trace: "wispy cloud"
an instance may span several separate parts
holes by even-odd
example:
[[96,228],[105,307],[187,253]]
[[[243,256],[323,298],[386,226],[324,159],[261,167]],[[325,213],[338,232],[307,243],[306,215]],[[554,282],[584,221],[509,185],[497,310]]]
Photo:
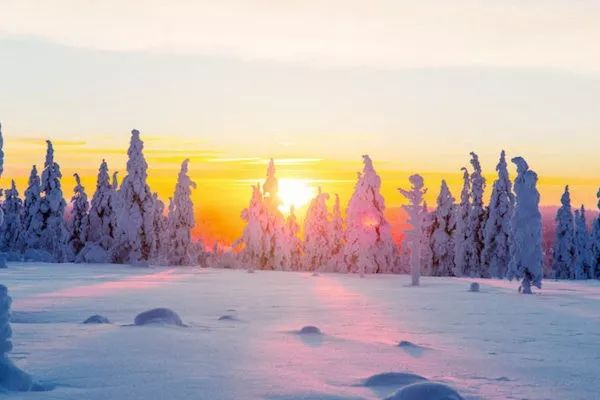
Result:
[[0,30],[4,35],[29,35],[72,46],[121,51],[177,52],[306,63],[325,66],[413,67],[458,65],[539,66],[600,72],[600,53],[596,48],[600,33],[600,2],[591,0],[520,1],[516,0],[496,1],[466,0],[453,1],[425,0],[416,1],[400,0],[333,0],[325,2],[292,2],[265,0],[183,1],[131,1],[107,0],[100,2],[84,2],[77,0],[3,0],[2,5],[2,23]]

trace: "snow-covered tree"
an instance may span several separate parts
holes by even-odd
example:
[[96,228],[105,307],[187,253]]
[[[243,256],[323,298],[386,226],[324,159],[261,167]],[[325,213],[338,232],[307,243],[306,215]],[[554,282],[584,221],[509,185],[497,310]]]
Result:
[[[600,213],[597,218],[594,220],[590,237],[590,263],[591,277],[596,279],[600,279]],[[600,188],[597,193],[598,201],[598,208],[600,211]]]
[[450,192],[445,180],[442,180],[440,192],[437,198],[437,207],[433,214],[433,232],[431,236],[432,260],[432,270],[431,274],[434,276],[452,276],[454,269],[454,247],[453,236],[456,225],[454,213],[455,213],[455,200]]
[[416,174],[409,177],[411,188],[410,190],[398,189],[401,194],[409,201],[409,205],[403,205],[404,210],[408,213],[409,218],[408,223],[412,226],[411,230],[407,232],[407,237],[410,247],[410,257],[411,281],[413,286],[418,286],[420,278],[421,255],[422,237],[423,233],[422,228],[424,216],[423,197],[426,191],[423,179],[420,175]]
[[432,237],[434,229],[434,212],[429,210],[426,202],[424,200],[422,215],[423,221],[421,227],[421,243],[420,247],[421,251],[421,265],[420,269],[421,275],[430,276],[432,275],[433,267],[433,258]]
[[154,219],[155,215],[153,195],[147,183],[147,170],[148,166],[143,154],[143,142],[140,138],[139,130],[132,130],[131,139],[128,151],[127,174],[123,180],[119,193],[119,213],[117,223],[120,233],[113,254],[117,262],[126,262],[134,264],[144,264],[151,260],[155,237],[154,228]]
[[332,213],[332,217],[330,227],[330,235],[329,241],[331,245],[331,251],[330,270],[335,271],[339,269],[340,264],[343,264],[344,234],[344,221],[341,212],[339,195],[335,193],[335,198]]
[[506,273],[506,269],[510,260],[510,223],[514,207],[514,195],[512,191],[512,184],[509,177],[504,149],[500,155],[500,159],[496,167],[498,177],[494,182],[488,210],[488,217],[485,224],[484,231],[484,245],[482,253],[481,262],[483,269],[489,271],[489,275],[494,277],[503,278]]
[[259,184],[252,187],[252,195],[248,207],[242,211],[241,218],[247,222],[241,238],[234,242],[233,247],[241,246],[241,250],[238,255],[239,260],[249,271],[253,271],[255,268],[264,269],[267,264],[270,251],[269,247],[263,227],[263,222],[266,218],[266,212],[263,203],[263,197]]
[[392,238],[390,226],[384,215],[385,205],[384,200],[380,193],[381,181],[374,168],[371,160],[368,155],[363,155],[363,161],[364,165],[363,172],[358,174],[358,179],[352,196],[349,202],[346,213],[346,225],[344,255],[345,271],[365,273],[388,273],[393,271],[398,262],[398,251]]
[[23,229],[23,202],[19,196],[14,180],[12,180],[10,189],[5,190],[5,200],[2,205],[2,209],[4,214],[4,222],[0,228],[1,235],[0,240],[0,251],[7,252],[17,252],[21,250],[19,247],[19,239],[21,238]]
[[481,255],[483,248],[483,230],[486,218],[486,211],[483,204],[483,199],[485,184],[485,180],[482,175],[482,171],[478,157],[474,152],[470,152],[471,158],[470,162],[473,168],[470,178],[471,188],[471,205],[469,210],[467,234],[466,238],[465,267],[464,274],[475,277],[489,277],[489,271],[483,268],[481,261]]
[[575,211],[574,216],[575,230],[574,234],[575,250],[575,261],[573,265],[572,278],[580,280],[581,279],[588,279],[590,276],[590,246],[589,239],[590,239],[586,221],[584,205],[582,205],[580,209]]
[[191,193],[192,189],[196,188],[196,183],[192,181],[188,175],[188,168],[189,160],[185,159],[182,163],[173,197],[169,205],[169,214],[168,219],[170,244],[169,245],[169,263],[176,265],[194,265],[196,261],[192,245],[192,230],[195,226],[194,207],[191,197]]
[[508,279],[522,279],[521,287],[522,293],[531,294],[531,285],[541,288],[543,270],[542,237],[541,214],[539,210],[539,202],[540,196],[536,187],[537,181],[537,174],[531,170],[525,160],[521,157],[516,157],[511,160],[517,167],[517,175],[514,185],[514,189],[516,196],[515,208],[511,222],[512,231],[511,244],[511,259],[507,272]]
[[568,279],[572,277],[572,272],[575,261],[574,221],[571,206],[569,188],[567,185],[561,198],[561,207],[558,209],[556,217],[556,230],[553,251],[553,268],[556,279]]
[[118,208],[117,203],[117,187],[111,184],[108,169],[108,165],[104,159],[99,168],[96,186],[96,190],[92,198],[88,216],[88,221],[86,225],[87,230],[86,234],[87,242],[84,248],[77,257],[77,261],[82,262],[88,262],[107,263],[112,261],[112,249],[118,236],[117,221]]
[[298,237],[299,227],[295,214],[293,205],[286,220],[285,225],[281,227],[281,232],[278,232],[275,251],[280,268],[284,270],[292,270],[292,271],[301,269],[301,265],[302,243]]
[[71,200],[72,207],[71,211],[70,230],[69,244],[74,255],[77,256],[84,247],[88,239],[86,234],[89,232],[88,225],[89,220],[88,213],[89,205],[87,195],[84,188],[81,183],[80,176],[75,172],[74,177],[76,181],[76,185],[74,189],[74,194]]
[[170,235],[168,218],[165,214],[165,207],[164,202],[160,200],[157,193],[153,193],[153,208],[154,212],[153,221],[153,233],[154,237],[152,241],[151,261],[159,265],[166,265],[168,262],[168,256],[170,252],[169,248],[170,244]]
[[330,218],[326,203],[329,198],[329,194],[321,192],[321,188],[319,188],[318,193],[311,202],[307,210],[304,222],[304,241],[303,245],[304,255],[304,259],[303,266],[305,270],[312,271],[321,271],[331,260],[332,253],[330,239]]
[[265,269],[276,270],[286,270],[291,267],[287,265],[286,254],[287,245],[281,241],[286,241],[285,228],[285,219],[279,208],[281,201],[278,194],[278,181],[274,161],[272,158],[268,165],[266,180],[263,185],[263,199],[264,217],[262,221],[262,228],[267,252],[266,255],[266,262]]
[[35,164],[31,171],[27,188],[25,192],[23,219],[23,227],[19,241],[22,251],[29,249],[38,249],[40,245],[40,239],[42,234],[43,220],[41,209],[40,209],[42,200],[41,195],[41,182]]
[[68,234],[64,217],[66,202],[63,196],[61,185],[61,180],[62,176],[59,164],[54,161],[54,151],[52,142],[48,140],[46,157],[44,167],[41,178],[41,189],[43,193],[40,206],[43,221],[40,239],[40,248],[48,253],[55,262],[66,262],[70,254],[67,246]]
[[467,240],[469,233],[469,220],[471,204],[470,203],[470,195],[471,187],[470,176],[467,169],[463,167],[463,185],[460,198],[460,203],[456,209],[455,217],[456,223],[456,228],[453,237],[455,246],[454,259],[454,275],[461,276],[467,272],[467,256],[468,248]]

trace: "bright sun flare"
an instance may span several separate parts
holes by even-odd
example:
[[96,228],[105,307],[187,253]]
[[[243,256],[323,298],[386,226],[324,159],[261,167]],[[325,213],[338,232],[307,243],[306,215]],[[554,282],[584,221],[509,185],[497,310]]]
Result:
[[279,206],[279,210],[288,215],[291,206],[294,206],[296,210],[308,204],[316,194],[316,189],[308,184],[308,180],[296,179],[281,179],[279,181],[278,194],[282,204]]

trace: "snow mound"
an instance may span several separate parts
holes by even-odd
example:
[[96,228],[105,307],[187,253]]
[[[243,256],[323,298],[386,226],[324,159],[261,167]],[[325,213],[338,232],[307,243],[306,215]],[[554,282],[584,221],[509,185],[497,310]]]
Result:
[[479,283],[475,282],[473,282],[470,284],[469,291],[472,292],[478,292],[480,291],[480,287]]
[[4,356],[0,356],[0,394],[2,390],[7,391],[23,392],[32,391],[38,392],[51,390],[52,387],[44,385],[34,382],[31,376],[14,365],[11,360]]
[[240,320],[236,317],[232,315],[226,314],[227,315],[223,315],[218,318],[218,321],[238,321]]
[[322,333],[320,329],[318,327],[308,325],[310,326],[305,326],[298,331],[298,334],[303,335],[321,335]]
[[441,383],[425,382],[417,382],[404,387],[399,390],[394,394],[385,400],[464,400],[455,390]]
[[399,347],[409,354],[414,357],[420,357],[424,353],[427,348],[405,340],[403,340],[399,342],[397,346]]
[[387,372],[374,375],[366,379],[363,385],[367,387],[388,386],[404,386],[412,384],[418,382],[427,381],[427,379],[421,376],[414,374],[409,373],[391,372]]
[[83,324],[109,324],[111,323],[109,319],[101,315],[96,314],[91,316],[84,321],[83,320]]
[[166,308],[156,308],[141,313],[136,316],[134,320],[134,324],[139,326],[151,324],[161,324],[181,326],[185,326],[180,317],[177,313],[170,309]]

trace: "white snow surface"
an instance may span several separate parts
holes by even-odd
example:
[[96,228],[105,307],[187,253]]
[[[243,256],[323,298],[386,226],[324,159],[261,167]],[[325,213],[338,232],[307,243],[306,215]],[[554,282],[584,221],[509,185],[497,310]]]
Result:
[[[517,294],[518,281],[478,280],[482,288],[477,294],[465,290],[472,279],[422,277],[421,287],[410,287],[408,275],[370,275],[362,279],[356,275],[257,271],[186,268],[137,268],[120,265],[9,263],[9,268],[0,272],[0,281],[8,287],[13,300],[13,350],[9,355],[16,365],[31,374],[36,380],[57,385],[53,392],[5,394],[8,399],[251,399],[381,399],[393,395],[400,387],[368,387],[361,383],[373,375],[389,372],[411,373],[451,386],[466,399],[591,399],[599,397],[600,347],[600,281],[544,282],[544,289],[531,296]],[[189,327],[163,326],[130,326],[137,313],[157,307],[175,309]],[[306,325],[317,326],[325,334],[314,340],[291,333]],[[107,316],[114,324],[87,325],[80,322],[94,313]],[[239,322],[225,324],[217,318],[223,314],[233,315]],[[415,352],[397,344],[404,340],[424,350]]]

